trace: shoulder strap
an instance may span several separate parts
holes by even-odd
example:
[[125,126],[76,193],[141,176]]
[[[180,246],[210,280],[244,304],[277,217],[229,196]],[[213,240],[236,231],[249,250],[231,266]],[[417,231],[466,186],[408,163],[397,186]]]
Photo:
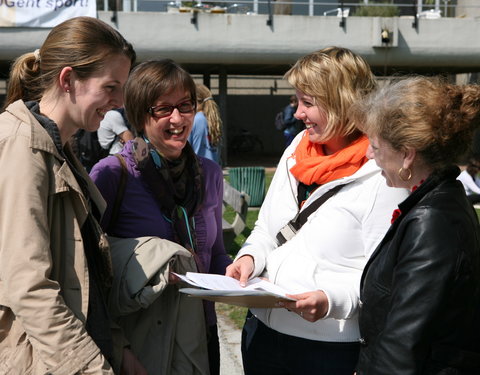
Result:
[[121,171],[119,183],[117,192],[112,210],[110,221],[109,226],[108,224],[108,229],[113,228],[118,220],[119,212],[122,201],[124,196],[128,174],[127,167],[125,160],[121,154],[118,153],[113,155],[116,156],[120,162],[121,166]]
[[338,185],[333,188],[318,198],[306,208],[297,215],[291,222],[295,229],[299,230],[307,220],[310,215],[314,212],[324,203],[330,198],[334,195],[346,185],[344,184],[342,185]]
[[279,245],[283,244],[295,236],[296,234],[305,223],[310,215],[314,212],[324,203],[331,197],[337,193],[344,185],[338,185],[333,188],[318,198],[306,208],[300,212],[291,220],[277,233],[276,238]]

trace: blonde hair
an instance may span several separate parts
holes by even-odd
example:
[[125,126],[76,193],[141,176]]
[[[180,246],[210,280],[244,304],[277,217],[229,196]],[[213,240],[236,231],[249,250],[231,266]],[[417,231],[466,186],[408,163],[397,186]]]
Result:
[[348,49],[332,46],[309,54],[299,59],[283,77],[296,89],[314,98],[316,104],[324,110],[327,118],[327,127],[322,140],[326,141],[335,137],[345,137],[358,135],[358,129],[354,121],[348,117],[348,110],[351,105],[373,90],[376,86],[375,78],[369,66],[365,60]]
[[212,146],[216,146],[221,143],[222,133],[222,121],[220,116],[220,112],[217,104],[214,100],[211,91],[205,85],[201,84],[196,84],[197,98],[197,111],[202,111],[206,117],[208,125],[209,141]]
[[469,85],[461,86],[449,84],[439,78],[428,78],[419,76],[393,81],[383,87],[352,107],[351,113],[362,125],[362,130],[370,136],[378,136],[390,143],[395,150],[402,150],[410,147],[417,151],[425,162],[435,169],[460,161],[469,150],[472,144],[473,132],[480,124],[480,87],[476,85]]
[[16,59],[11,68],[8,85],[5,107],[19,99],[26,101],[33,100],[40,100],[43,94],[55,85],[62,69],[68,66],[72,67],[78,76],[82,79],[86,79],[105,67],[105,62],[108,57],[117,54],[122,54],[128,57],[133,65],[136,55],[132,45],[123,38],[120,33],[102,21],[91,17],[76,17],[63,22],[52,29],[40,49],[23,55]]

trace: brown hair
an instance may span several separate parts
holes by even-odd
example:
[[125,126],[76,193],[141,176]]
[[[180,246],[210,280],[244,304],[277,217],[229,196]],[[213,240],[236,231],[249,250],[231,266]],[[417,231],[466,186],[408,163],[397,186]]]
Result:
[[325,110],[327,118],[327,126],[323,141],[340,136],[346,137],[358,133],[356,125],[348,116],[348,109],[355,102],[373,90],[376,86],[375,78],[369,66],[365,60],[348,49],[337,47],[330,47],[311,53],[299,59],[284,77],[294,88],[315,99],[315,103]]
[[136,55],[132,45],[125,40],[120,33],[102,21],[91,17],[76,17],[63,22],[52,29],[38,51],[27,53],[16,59],[12,66],[9,79],[5,107],[19,99],[26,101],[33,100],[40,100],[45,91],[53,87],[62,69],[67,66],[71,67],[81,79],[87,79],[93,74],[104,68],[106,59],[113,55],[122,54],[129,58],[133,65]]
[[378,136],[390,143],[394,149],[399,150],[413,148],[419,153],[425,162],[435,169],[458,162],[469,149],[472,144],[473,132],[479,125],[480,117],[480,87],[476,85],[469,85],[461,86],[450,84],[439,78],[410,77],[404,79],[391,82],[352,107],[351,114],[362,124],[362,128],[368,135]]
[[214,100],[211,91],[205,85],[201,84],[196,84],[197,100],[197,110],[203,112],[207,120],[208,126],[208,131],[210,142],[212,146],[216,146],[220,143],[222,134],[222,121],[220,117],[220,112],[217,104]]
[[129,123],[136,129],[139,134],[143,133],[144,128],[148,114],[148,110],[158,98],[180,88],[190,93],[191,100],[196,104],[196,94],[195,83],[189,73],[171,59],[164,59],[162,60],[153,60],[142,63],[133,69],[124,87],[124,93],[125,109]]

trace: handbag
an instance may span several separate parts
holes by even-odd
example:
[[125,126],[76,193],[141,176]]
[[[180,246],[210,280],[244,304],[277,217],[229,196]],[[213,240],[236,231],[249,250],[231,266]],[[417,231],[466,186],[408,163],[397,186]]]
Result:
[[330,198],[343,188],[346,184],[338,185],[333,188],[318,198],[306,208],[302,211],[299,211],[295,217],[291,220],[277,233],[276,238],[279,245],[280,246],[295,236],[300,229],[306,222],[309,216],[314,212],[324,203]]

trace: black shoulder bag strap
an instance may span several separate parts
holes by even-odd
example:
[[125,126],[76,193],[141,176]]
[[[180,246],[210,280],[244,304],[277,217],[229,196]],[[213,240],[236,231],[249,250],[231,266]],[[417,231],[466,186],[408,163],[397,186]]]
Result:
[[118,220],[119,212],[121,204],[122,203],[125,191],[128,174],[127,167],[125,160],[122,155],[118,153],[113,155],[119,159],[121,166],[121,171],[120,178],[116,195],[108,227],[107,234],[111,228],[113,228]]
[[344,184],[342,185],[338,185],[333,188],[318,198],[306,208],[298,213],[292,220],[280,230],[276,236],[279,246],[283,244],[295,236],[298,231],[306,222],[309,216],[314,212],[324,203],[346,185]]

